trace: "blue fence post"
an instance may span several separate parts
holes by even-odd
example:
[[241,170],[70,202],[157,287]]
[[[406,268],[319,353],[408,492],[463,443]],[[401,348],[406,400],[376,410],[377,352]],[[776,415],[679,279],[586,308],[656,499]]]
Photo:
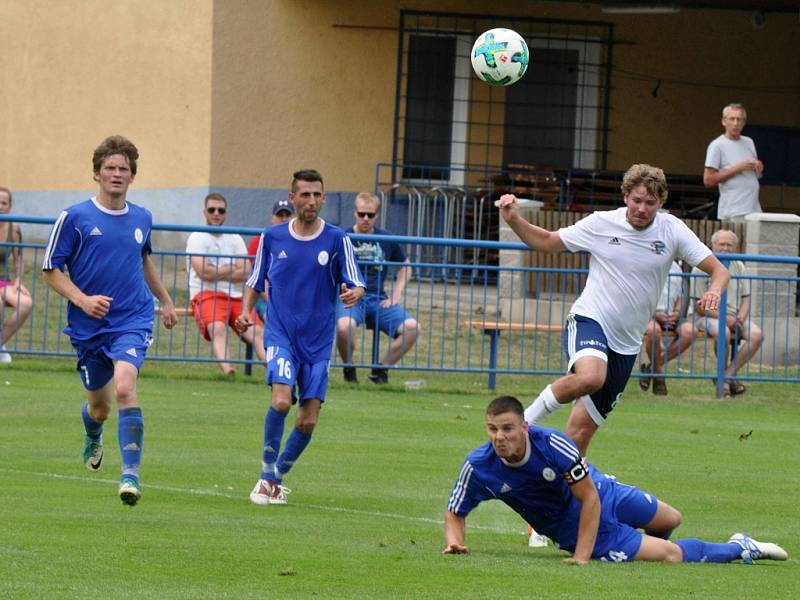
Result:
[[485,329],[484,334],[490,335],[490,351],[489,364],[488,387],[489,390],[494,390],[496,386],[496,375],[497,353],[498,341],[500,333],[499,329]]

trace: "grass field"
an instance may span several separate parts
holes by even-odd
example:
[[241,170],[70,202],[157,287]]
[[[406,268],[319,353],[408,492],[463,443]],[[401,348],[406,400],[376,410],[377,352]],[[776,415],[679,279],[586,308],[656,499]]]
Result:
[[[252,379],[221,380],[210,366],[147,364],[139,386],[146,424],[142,501],[134,508],[124,507],[115,495],[120,459],[116,444],[116,411],[106,427],[106,461],[100,473],[88,473],[79,460],[83,432],[79,416],[82,388],[68,361],[18,359],[0,373],[0,598],[400,598],[512,598],[535,597],[644,598],[796,598],[800,589],[798,495],[800,488],[800,408],[795,385],[752,384],[743,398],[714,401],[709,382],[670,382],[670,397],[641,394],[634,380],[623,402],[595,439],[588,458],[603,470],[657,494],[684,512],[684,524],[675,535],[722,541],[737,530],[783,545],[792,558],[784,563],[710,565],[600,564],[576,567],[560,563],[565,554],[553,549],[528,549],[522,522],[500,502],[484,503],[468,519],[467,541],[473,553],[466,556],[441,556],[443,509],[465,453],[485,441],[483,412],[488,400],[484,376],[426,375],[427,388],[407,393],[401,382],[418,374],[394,374],[387,390],[369,384],[347,387],[336,370],[315,438],[285,482],[294,490],[287,506],[256,507],[247,497],[258,476],[266,392],[260,367]],[[528,399],[550,378],[500,376],[498,389]],[[545,424],[561,428],[566,420],[566,409]]]

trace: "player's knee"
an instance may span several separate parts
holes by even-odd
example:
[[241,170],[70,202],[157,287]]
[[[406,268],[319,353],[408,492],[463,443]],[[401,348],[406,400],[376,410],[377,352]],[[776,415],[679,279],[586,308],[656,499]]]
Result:
[[92,406],[91,411],[91,419],[99,423],[103,423],[109,418],[110,412],[110,407],[107,403],[103,403],[96,405]]
[[348,317],[341,317],[337,322],[337,335],[341,338],[352,338],[353,335],[357,326],[355,322],[352,318]]
[[585,371],[587,372],[576,373],[577,380],[579,388],[579,396],[589,395],[601,389],[606,380],[606,375],[604,372],[594,371]]
[[310,415],[306,415],[301,417],[299,415],[295,422],[295,427],[305,435],[310,435],[313,431],[317,423],[317,417]]
[[18,314],[20,318],[24,318],[28,316],[32,309],[33,303],[31,296],[20,296],[18,308]]
[[665,545],[665,550],[664,557],[662,560],[663,562],[672,564],[681,563],[683,559],[683,553],[681,548],[676,544],[672,542],[667,542]]
[[136,402],[136,387],[135,382],[121,381],[115,383],[115,393],[118,403],[122,406],[126,406]]

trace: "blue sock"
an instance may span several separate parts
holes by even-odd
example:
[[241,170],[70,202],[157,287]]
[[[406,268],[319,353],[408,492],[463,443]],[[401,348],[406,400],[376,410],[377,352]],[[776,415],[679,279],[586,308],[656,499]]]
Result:
[[95,440],[99,439],[103,431],[103,424],[92,419],[88,412],[88,401],[83,404],[81,413],[85,429],[87,436]]
[[275,473],[276,479],[280,484],[285,474],[289,471],[311,440],[311,434],[305,434],[298,429],[294,428],[288,439],[284,450],[276,464]]
[[732,543],[715,543],[707,542],[694,538],[688,538],[679,540],[675,542],[683,550],[683,562],[696,562],[727,563],[741,558],[742,549],[738,544]]
[[270,406],[265,416],[264,427],[264,441],[262,459],[262,468],[261,479],[266,479],[272,481],[276,481],[274,469],[283,436],[285,419],[288,413],[281,412]]
[[141,407],[120,409],[119,413],[118,432],[122,463],[122,475],[134,478],[138,483],[138,472],[141,461],[144,428]]

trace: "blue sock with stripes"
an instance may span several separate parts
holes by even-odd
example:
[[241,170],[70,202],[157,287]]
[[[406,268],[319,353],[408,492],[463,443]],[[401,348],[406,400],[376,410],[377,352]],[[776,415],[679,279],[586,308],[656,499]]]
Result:
[[103,423],[97,422],[89,415],[88,408],[88,401],[83,404],[81,413],[86,433],[87,436],[95,440],[99,439],[103,431]]
[[285,420],[287,416],[288,412],[281,412],[270,406],[265,416],[264,427],[264,441],[262,459],[262,468],[261,479],[272,481],[276,481],[275,472],[275,465],[283,436]]
[[310,442],[312,435],[303,433],[299,429],[294,428],[287,441],[284,451],[281,455],[276,464],[275,473],[277,481],[280,483],[285,475],[290,469]]
[[140,407],[119,409],[118,435],[122,461],[122,475],[134,478],[138,483],[138,472],[141,462],[144,429],[142,412]]
[[742,549],[738,544],[732,543],[715,543],[707,542],[694,538],[680,539],[675,542],[683,550],[683,562],[696,562],[727,563],[741,558]]

